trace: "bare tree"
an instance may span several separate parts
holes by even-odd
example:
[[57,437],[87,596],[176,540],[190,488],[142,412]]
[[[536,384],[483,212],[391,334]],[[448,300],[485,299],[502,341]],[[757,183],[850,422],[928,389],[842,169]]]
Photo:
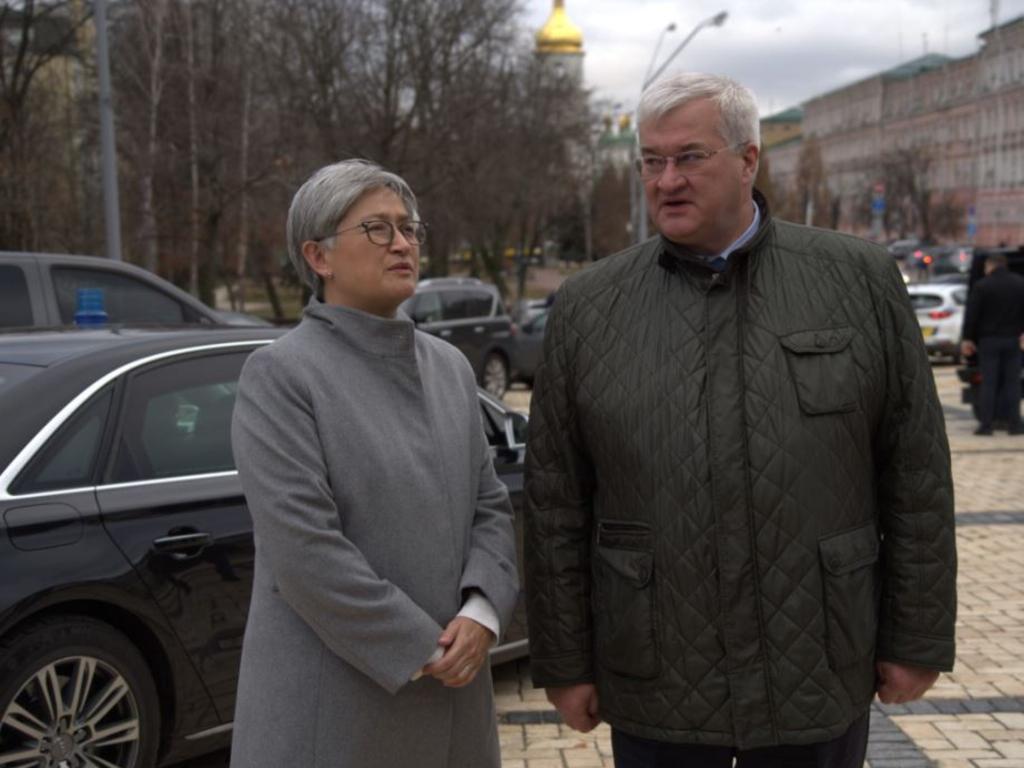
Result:
[[756,176],[754,185],[764,196],[767,201],[770,210],[774,211],[781,202],[772,177],[770,163],[768,156],[762,152],[759,159],[758,171]]
[[[406,176],[418,194],[424,218],[432,225],[426,252],[431,274],[445,274],[450,254],[466,247],[476,254],[476,268],[503,286],[507,251],[528,254],[547,241],[566,242],[582,253],[587,112],[582,91],[539,66],[520,27],[517,0],[124,0],[111,8],[112,65],[119,124],[121,189],[137,191],[122,201],[123,224],[137,245],[127,255],[183,285],[208,303],[222,286],[235,306],[247,305],[246,285],[260,279],[277,308],[274,278],[282,270],[284,217],[293,190],[318,166],[347,157],[366,157]],[[50,246],[74,251],[91,241],[98,195],[86,193],[95,182],[98,142],[91,118],[71,126],[71,115],[95,113],[94,104],[53,111],[53,87],[37,87],[49,60],[74,60],[86,85],[93,77],[88,56],[77,57],[73,32],[80,20],[70,12],[85,0],[0,2],[4,34],[0,42],[0,241],[9,247]],[[36,155],[24,151],[30,134]],[[52,21],[54,34],[38,33]]]
[[965,206],[954,194],[947,192],[932,200],[929,218],[935,235],[951,239],[956,239],[962,235],[965,223]]
[[931,241],[933,234],[931,221],[931,193],[928,175],[932,157],[926,148],[920,147],[905,147],[892,150],[883,155],[881,165],[887,193],[893,204],[887,210],[887,217],[895,218],[901,237],[915,230],[925,242]]
[[797,165],[795,199],[797,206],[795,211],[789,213],[797,214],[792,219],[810,225],[824,227],[830,225],[834,217],[831,197],[826,180],[819,142],[813,134],[803,142]]
[[54,233],[67,230],[65,225],[48,234],[44,212],[48,209],[60,209],[62,215],[75,221],[79,216],[75,191],[59,173],[46,172],[45,161],[56,156],[62,160],[54,170],[64,171],[76,164],[78,158],[67,157],[81,126],[62,124],[61,117],[75,106],[77,87],[72,80],[80,69],[78,32],[88,19],[85,13],[77,13],[73,3],[63,0],[24,0],[20,2],[5,0],[0,3],[0,246],[11,248],[36,248],[43,242],[52,242]]
[[117,40],[125,44],[117,46],[115,59],[121,95],[132,108],[137,102],[142,109],[132,109],[122,116],[122,124],[131,125],[135,113],[144,117],[140,130],[123,132],[122,146],[127,144],[129,155],[134,155],[139,196],[138,210],[137,241],[141,264],[151,271],[159,272],[157,218],[154,201],[157,163],[160,156],[160,110],[166,82],[165,55],[170,0],[134,0],[132,8],[124,20],[134,28],[128,33],[123,33]]
[[600,172],[594,186],[593,197],[593,248],[595,259],[618,252],[630,244],[629,220],[629,195],[630,173],[629,169],[620,169],[608,165]]

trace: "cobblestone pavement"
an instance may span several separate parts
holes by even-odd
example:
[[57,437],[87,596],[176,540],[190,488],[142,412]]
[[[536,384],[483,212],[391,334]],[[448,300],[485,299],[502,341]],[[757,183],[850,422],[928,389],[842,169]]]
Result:
[[[944,675],[923,700],[907,705],[874,707],[868,757],[869,768],[1024,768],[1024,436],[977,437],[972,434],[976,424],[968,406],[960,404],[960,386],[952,366],[936,366],[936,381],[947,421],[956,490],[959,560],[959,587],[958,654],[954,673]],[[605,726],[582,736],[562,725],[541,692],[531,688],[527,660],[494,670],[504,768],[599,768],[612,765],[609,729]],[[505,400],[515,408],[528,409],[529,391],[512,390]]]

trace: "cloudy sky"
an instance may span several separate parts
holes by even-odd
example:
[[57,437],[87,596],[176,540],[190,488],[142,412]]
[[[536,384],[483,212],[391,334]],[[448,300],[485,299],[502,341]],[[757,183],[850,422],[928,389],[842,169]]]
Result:
[[[764,115],[796,105],[813,96],[920,56],[925,50],[961,58],[978,50],[977,34],[991,27],[991,0],[688,0],[565,0],[569,17],[583,30],[585,50],[585,81],[596,97],[622,103],[627,110],[635,106],[641,81],[649,63],[660,31],[673,21],[677,31],[667,34],[659,56],[659,64],[698,23],[724,9],[730,14],[724,26],[702,29],[672,63],[667,72],[690,69],[728,74],[754,89]],[[552,0],[523,0],[526,23],[533,31],[543,25],[551,11]],[[1024,0],[1000,0],[997,15],[1001,23],[1024,14]]]

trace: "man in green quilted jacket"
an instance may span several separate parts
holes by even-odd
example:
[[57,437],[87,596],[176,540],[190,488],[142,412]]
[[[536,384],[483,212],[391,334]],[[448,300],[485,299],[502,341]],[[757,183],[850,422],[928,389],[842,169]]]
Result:
[[641,180],[657,236],[588,268],[565,283],[554,302],[532,403],[527,482],[526,566],[532,675],[571,726],[583,732],[607,721],[618,768],[677,766],[861,766],[865,755],[870,702],[903,703],[919,698],[953,665],[956,567],[952,482],[944,423],[922,338],[896,265],[883,248],[857,238],[775,220],[753,185],[759,158],[759,114],[751,92],[728,78],[687,73],[660,81],[644,92],[638,111]]

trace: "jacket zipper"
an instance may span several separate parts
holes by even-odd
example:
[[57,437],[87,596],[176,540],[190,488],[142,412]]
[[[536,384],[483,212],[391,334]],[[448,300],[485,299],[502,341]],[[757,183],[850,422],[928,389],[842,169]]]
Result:
[[750,481],[750,460],[749,435],[746,411],[746,398],[747,386],[744,357],[746,298],[748,291],[749,269],[750,263],[748,254],[745,261],[737,266],[736,277],[738,376],[743,400],[741,410],[744,468],[744,493],[748,516],[748,523],[756,608],[759,631],[760,656],[764,674],[767,699],[773,742],[778,740],[777,712],[775,707],[768,659],[765,652],[766,638],[766,626],[763,610],[755,527],[755,518]]

